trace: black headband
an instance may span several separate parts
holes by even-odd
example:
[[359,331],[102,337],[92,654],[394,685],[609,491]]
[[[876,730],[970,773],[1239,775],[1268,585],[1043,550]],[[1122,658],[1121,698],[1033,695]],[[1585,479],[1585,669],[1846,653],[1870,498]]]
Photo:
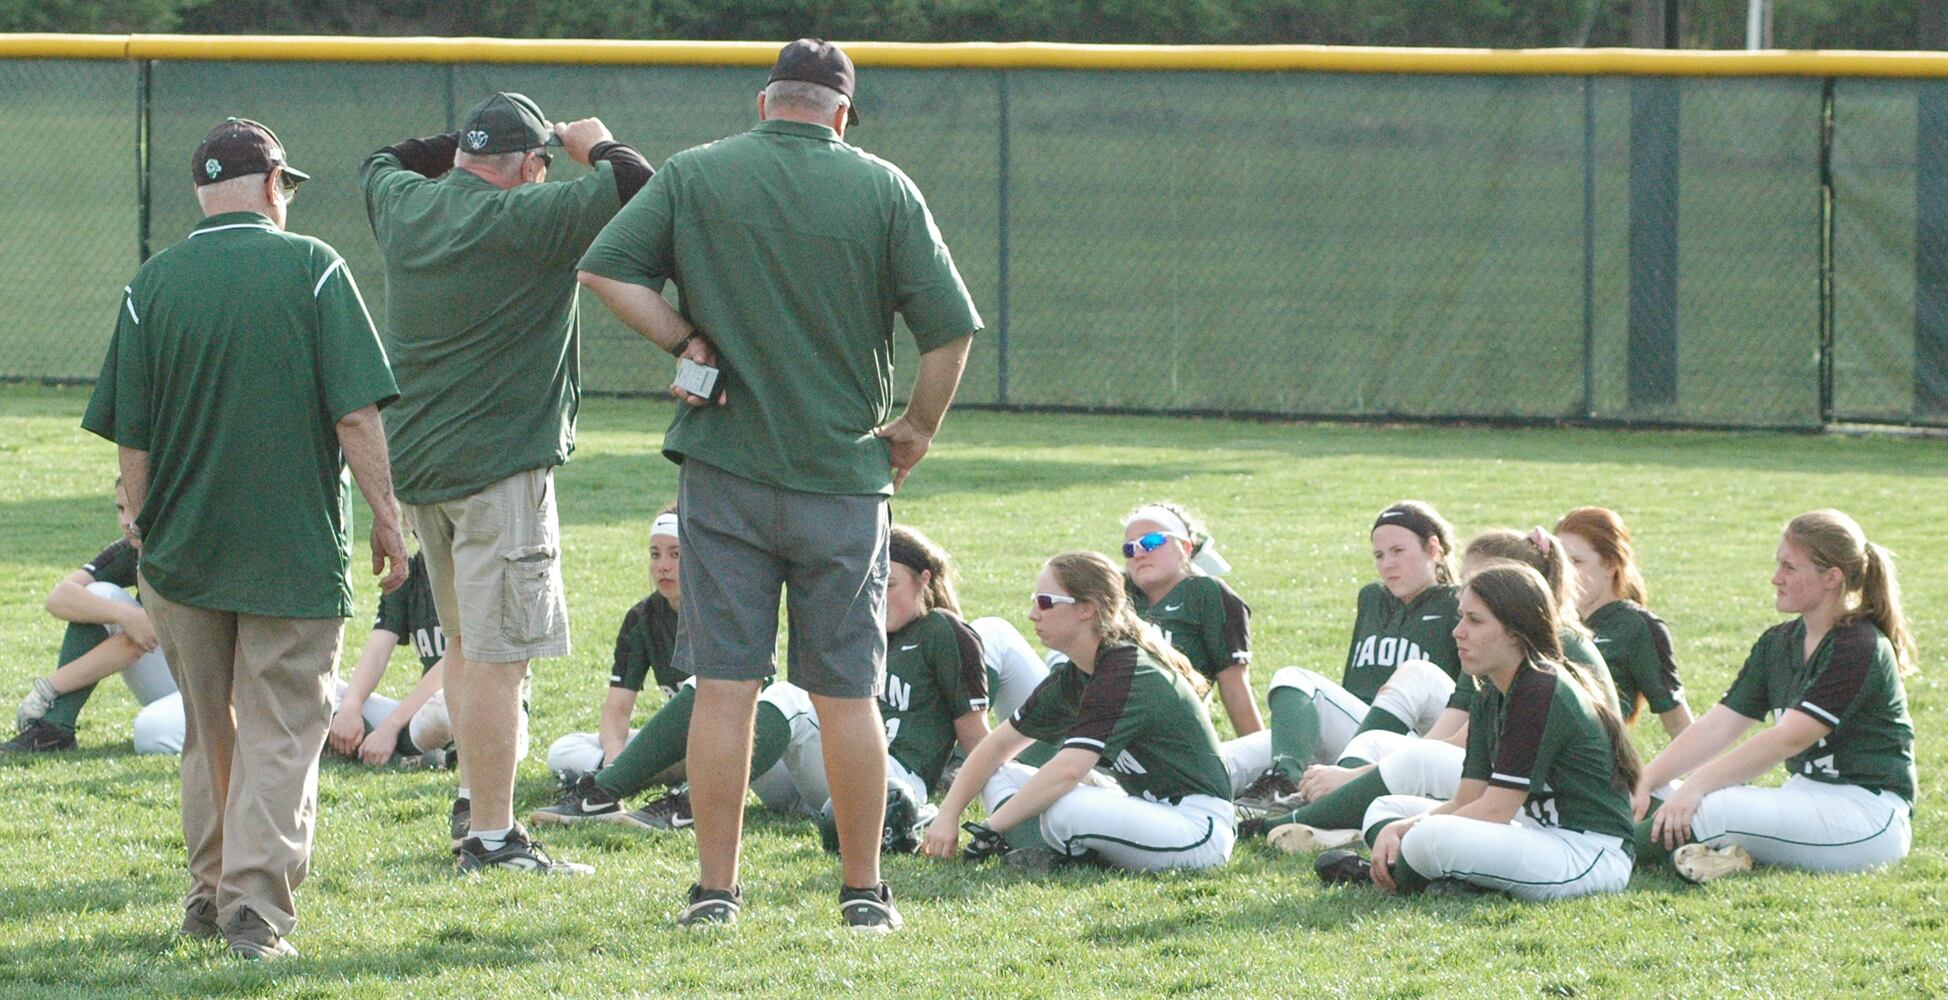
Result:
[[1390,507],[1379,514],[1370,532],[1384,525],[1399,526],[1411,531],[1424,541],[1431,538],[1442,537],[1442,533],[1436,522],[1425,514],[1410,508]]
[[931,572],[931,567],[925,551],[918,546],[894,537],[889,544],[889,557],[891,561],[899,563],[918,573]]

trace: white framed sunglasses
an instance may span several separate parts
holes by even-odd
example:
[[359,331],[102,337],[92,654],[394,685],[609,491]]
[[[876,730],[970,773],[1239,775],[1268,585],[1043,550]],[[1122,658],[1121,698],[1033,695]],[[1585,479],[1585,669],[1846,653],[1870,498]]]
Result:
[[1032,598],[1034,606],[1041,611],[1048,611],[1059,605],[1072,605],[1077,603],[1077,599],[1072,596],[1042,592],[1036,592]]

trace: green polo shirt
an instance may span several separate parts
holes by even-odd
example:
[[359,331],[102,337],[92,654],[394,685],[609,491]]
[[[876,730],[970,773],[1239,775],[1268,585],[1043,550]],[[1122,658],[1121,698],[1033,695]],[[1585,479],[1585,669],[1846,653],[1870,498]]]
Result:
[[692,457],[747,479],[802,492],[861,495],[892,492],[888,447],[871,432],[892,416],[894,315],[903,316],[923,354],[979,329],[983,325],[918,188],[895,166],[844,142],[827,126],[772,119],[745,133],[676,154],[627,205],[590,248],[580,267],[595,274],[660,290],[666,280],[676,281],[682,314],[717,347],[729,403],[720,407],[680,407],[663,444],[672,461]]
[[117,324],[82,426],[124,447],[148,452],[149,488],[137,525],[144,539],[141,570],[151,589],[172,602],[213,610],[296,618],[347,617],[351,614],[349,481],[336,438],[336,421],[366,406],[389,404],[398,394],[386,357],[352,277],[337,253],[321,240],[280,231],[256,213],[228,213],[205,218],[185,240],[155,255],[138,270],[118,310]]
[[383,327],[402,395],[386,416],[397,496],[405,503],[430,504],[467,496],[519,472],[563,464],[571,454],[580,395],[577,260],[621,205],[613,166],[605,161],[574,181],[529,184],[503,190],[460,168],[433,180],[403,167],[393,154],[381,152],[365,160],[360,173],[368,214],[386,265],[387,290]]

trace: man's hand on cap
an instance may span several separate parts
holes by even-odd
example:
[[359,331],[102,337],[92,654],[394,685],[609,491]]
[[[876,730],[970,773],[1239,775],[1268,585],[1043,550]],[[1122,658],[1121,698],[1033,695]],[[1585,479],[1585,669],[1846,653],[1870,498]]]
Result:
[[591,117],[571,122],[555,122],[553,128],[560,138],[565,151],[575,161],[584,165],[590,165],[590,153],[594,146],[613,139],[612,134],[599,118]]

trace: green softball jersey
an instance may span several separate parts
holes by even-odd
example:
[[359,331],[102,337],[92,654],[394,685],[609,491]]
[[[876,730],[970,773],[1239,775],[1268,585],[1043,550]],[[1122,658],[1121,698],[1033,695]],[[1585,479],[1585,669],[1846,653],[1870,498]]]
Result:
[[1369,704],[1400,663],[1416,659],[1428,660],[1457,681],[1449,707],[1466,710],[1472,702],[1476,683],[1461,671],[1452,631],[1458,622],[1458,585],[1435,584],[1408,602],[1402,602],[1379,582],[1367,584],[1359,593],[1355,626],[1342,681],[1343,688]]
[[261,213],[235,212],[208,216],[182,241],[155,255],[139,268],[117,312],[117,325],[81,426],[124,447],[148,453],[149,489],[136,523],[143,539],[142,574],[152,591],[171,601],[209,610],[295,618],[349,617],[352,611],[349,479],[336,434],[337,421],[368,406],[387,406],[398,394],[386,356],[343,258],[321,240],[279,230]]
[[627,611],[616,637],[610,686],[640,692],[651,675],[659,689],[672,696],[689,676],[673,666],[673,651],[680,614],[660,592],[653,592]]
[[446,653],[446,639],[438,617],[423,556],[415,552],[409,563],[409,577],[404,585],[390,593],[381,595],[373,628],[389,632],[411,643],[422,664],[423,672],[430,670]]
[[[1603,654],[1595,643],[1593,637],[1581,630],[1564,627],[1559,633],[1559,641],[1566,659],[1600,675],[1609,673],[1610,669]],[[1613,709],[1620,709],[1620,705],[1612,704]]]
[[1628,793],[1621,787],[1609,739],[1578,684],[1559,676],[1560,666],[1546,670],[1524,662],[1505,691],[1485,682],[1472,708],[1462,778],[1526,793],[1525,811],[1539,824],[1618,837],[1626,853],[1633,853],[1634,826]]
[[590,273],[659,290],[667,280],[677,284],[681,314],[716,347],[728,406],[679,407],[662,446],[673,462],[692,457],[744,478],[792,491],[846,495],[892,493],[890,452],[872,430],[892,418],[894,319],[902,316],[922,354],[980,329],[981,320],[917,186],[893,165],[848,144],[824,125],[773,119],[735,136],[677,153],[602,233],[580,263]]
[[573,181],[537,183],[502,189],[461,168],[432,179],[405,167],[393,151],[382,151],[366,159],[359,172],[368,214],[387,271],[384,328],[402,393],[386,420],[398,499],[407,504],[430,504],[467,496],[519,472],[563,464],[572,452],[580,389],[577,260],[621,205],[614,165],[604,160]]
[[1604,605],[1586,617],[1585,622],[1595,634],[1595,643],[1602,652],[1616,686],[1621,709],[1626,716],[1635,712],[1640,697],[1654,714],[1662,714],[1679,706],[1683,699],[1683,691],[1674,657],[1672,635],[1663,620],[1640,605],[1627,600],[1617,600]]
[[940,608],[923,614],[888,637],[886,667],[878,702],[885,723],[889,755],[934,789],[956,744],[955,721],[971,712],[985,712],[989,704],[988,680],[980,637],[959,618]]
[[1773,627],[1760,637],[1721,703],[1750,720],[1796,709],[1833,728],[1827,737],[1785,761],[1786,770],[1821,782],[1854,785],[1876,791],[1891,791],[1912,804],[1917,790],[1912,724],[1892,644],[1871,621],[1859,620],[1834,628],[1823,638],[1809,659],[1804,657],[1805,624],[1801,618]]
[[1183,677],[1138,647],[1124,644],[1099,650],[1093,675],[1066,660],[1056,664],[1009,721],[1019,733],[1063,748],[1093,751],[1127,793],[1159,801],[1176,802],[1189,795],[1205,795],[1231,801],[1232,791],[1228,771],[1219,753],[1218,740],[1206,705]]
[[1141,589],[1126,577],[1124,587],[1138,614],[1159,627],[1171,644],[1188,658],[1194,668],[1213,682],[1223,670],[1250,663],[1250,609],[1226,583],[1214,577],[1194,574],[1179,582],[1159,601],[1151,603]]
[[137,582],[139,553],[126,539],[117,539],[81,568],[97,582],[107,582],[123,588],[135,587]]

